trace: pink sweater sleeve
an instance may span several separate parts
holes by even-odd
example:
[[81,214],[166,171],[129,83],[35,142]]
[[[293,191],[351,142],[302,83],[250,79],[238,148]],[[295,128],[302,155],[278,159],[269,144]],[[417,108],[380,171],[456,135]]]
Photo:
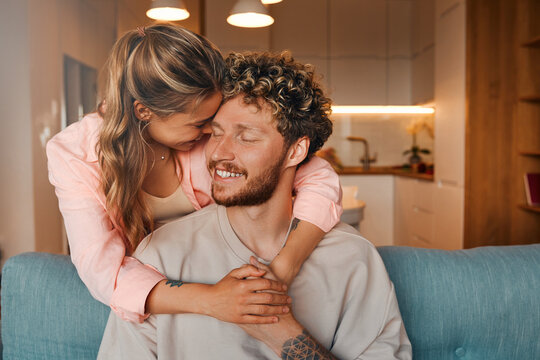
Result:
[[[293,213],[296,218],[312,223],[325,232],[330,231],[340,220],[342,212],[342,192],[339,177],[329,163],[321,158],[314,156],[307,163],[299,167],[296,173],[294,187],[296,197],[293,207]],[[195,205],[197,201],[203,207],[211,203],[211,178],[207,170],[204,149],[205,141],[201,141],[189,154],[183,154],[181,160],[184,173],[183,185],[185,192]]]
[[151,267],[144,265],[134,258],[126,256],[126,249],[123,236],[106,212],[104,195],[101,189],[100,171],[95,150],[98,129],[101,119],[93,113],[80,122],[69,127],[49,141],[47,145],[47,152],[50,182],[54,185],[66,229],[72,260],[82,280],[88,288],[93,297],[107,305],[122,318],[129,321],[142,322],[147,316],[144,312],[147,295],[164,276]]
[[343,211],[342,206],[342,192],[339,177],[329,163],[321,158],[313,156],[308,162],[299,167],[296,173],[294,184],[294,189],[296,193],[296,197],[293,207],[293,213],[296,218],[309,222],[317,226],[325,232],[329,232],[340,220],[341,215]]

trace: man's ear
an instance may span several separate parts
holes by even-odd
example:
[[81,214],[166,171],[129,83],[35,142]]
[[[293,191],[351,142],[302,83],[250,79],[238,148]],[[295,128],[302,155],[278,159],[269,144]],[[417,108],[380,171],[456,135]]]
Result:
[[133,104],[135,116],[140,120],[143,121],[150,121],[151,117],[152,117],[153,113],[150,109],[141,103],[137,100],[135,100]]
[[299,164],[307,157],[310,144],[310,141],[308,137],[302,137],[292,144],[289,149],[286,160],[286,166],[289,167],[296,166]]

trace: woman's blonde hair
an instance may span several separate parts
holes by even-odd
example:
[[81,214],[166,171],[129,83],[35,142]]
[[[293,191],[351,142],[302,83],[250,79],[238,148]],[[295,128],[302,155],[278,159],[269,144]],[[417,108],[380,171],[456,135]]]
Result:
[[171,24],[159,24],[126,32],[115,44],[106,64],[106,81],[104,97],[105,111],[101,113],[104,120],[96,150],[102,172],[101,176],[108,212],[122,229],[128,254],[134,250],[143,237],[153,230],[153,215],[143,199],[142,184],[148,170],[147,145],[142,135],[145,125],[135,115],[133,102],[137,100],[160,117],[187,111],[194,102],[196,106],[207,97],[219,90],[225,68],[223,57],[214,45],[204,38],[186,29]]

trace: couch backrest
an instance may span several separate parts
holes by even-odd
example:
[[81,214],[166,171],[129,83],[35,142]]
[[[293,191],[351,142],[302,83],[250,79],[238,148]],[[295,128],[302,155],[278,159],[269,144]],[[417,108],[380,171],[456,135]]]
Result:
[[110,309],[93,299],[85,286],[80,279],[69,257],[42,253],[26,253],[8,259],[2,272],[1,311],[3,354],[3,359],[96,359],[97,354]]
[[[540,245],[505,247],[488,247],[459,251],[448,251],[394,247],[378,248],[395,287],[404,322],[412,344],[414,360],[477,359],[501,360],[518,359],[540,359]],[[4,347],[4,359],[95,359],[109,312],[109,308],[93,299],[79,278],[68,256],[39,253],[27,253],[9,259],[3,269],[1,303],[2,340]]]
[[512,359],[533,360],[540,359],[540,245],[485,247],[468,250],[452,251],[417,249],[402,247],[384,247],[379,249],[395,288],[407,332],[413,346],[413,359],[473,359],[508,360]]

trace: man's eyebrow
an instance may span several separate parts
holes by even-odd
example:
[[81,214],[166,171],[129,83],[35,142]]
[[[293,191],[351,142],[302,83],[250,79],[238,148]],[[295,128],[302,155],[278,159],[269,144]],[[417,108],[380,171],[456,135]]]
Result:
[[210,124],[211,124],[212,127],[216,127],[220,129],[222,129],[222,127],[219,123],[214,120],[212,120]]
[[263,130],[259,128],[259,127],[242,124],[237,124],[236,127],[238,130],[242,131],[246,130],[251,131],[263,132]]

